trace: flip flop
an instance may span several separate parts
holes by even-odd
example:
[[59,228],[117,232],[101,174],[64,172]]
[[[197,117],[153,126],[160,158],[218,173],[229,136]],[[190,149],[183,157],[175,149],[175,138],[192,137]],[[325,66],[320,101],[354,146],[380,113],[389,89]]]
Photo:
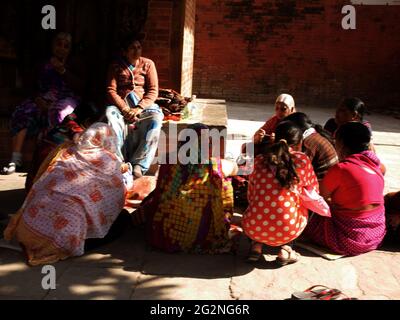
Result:
[[[294,250],[291,247],[287,246],[282,246],[281,249],[282,249],[288,253],[288,258],[282,258],[278,256],[275,261],[275,262],[281,266],[285,266],[286,265],[295,263],[299,261],[300,255]],[[289,248],[291,249],[288,249]]]
[[[321,285],[316,285],[309,288],[302,292],[296,292],[292,294],[292,299],[299,300],[349,300],[352,299],[348,297],[339,290],[337,289],[331,288]],[[340,298],[341,296],[345,298],[341,299]]]

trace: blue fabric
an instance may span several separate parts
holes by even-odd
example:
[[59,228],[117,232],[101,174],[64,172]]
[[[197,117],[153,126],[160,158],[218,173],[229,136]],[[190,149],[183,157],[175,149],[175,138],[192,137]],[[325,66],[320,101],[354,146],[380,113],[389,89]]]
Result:
[[162,112],[157,104],[153,104],[151,107],[143,111],[139,116],[139,120],[133,125],[128,125],[125,121],[122,114],[116,106],[108,106],[106,110],[106,116],[108,120],[108,124],[113,128],[117,136],[118,142],[118,155],[126,162],[130,162],[132,166],[139,165],[142,169],[142,173],[145,174],[149,168],[155,156],[157,150],[160,133],[162,125],[163,116]]

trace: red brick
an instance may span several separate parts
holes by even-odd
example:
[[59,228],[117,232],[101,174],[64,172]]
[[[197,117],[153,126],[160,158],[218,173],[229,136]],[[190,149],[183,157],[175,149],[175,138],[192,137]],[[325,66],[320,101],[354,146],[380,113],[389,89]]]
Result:
[[[305,103],[337,103],[343,96],[357,94],[369,104],[383,107],[388,103],[395,103],[399,100],[400,68],[398,60],[400,53],[400,25],[397,21],[400,17],[400,6],[357,6],[357,30],[342,30],[341,25],[342,16],[341,9],[347,1],[305,1],[264,0],[246,1],[221,1],[197,0],[196,20],[194,75],[193,90],[195,94],[212,97],[250,101],[270,102],[284,89],[293,93],[296,99]],[[219,83],[220,90],[211,85],[202,85],[208,82]],[[236,88],[241,88],[239,95]]]

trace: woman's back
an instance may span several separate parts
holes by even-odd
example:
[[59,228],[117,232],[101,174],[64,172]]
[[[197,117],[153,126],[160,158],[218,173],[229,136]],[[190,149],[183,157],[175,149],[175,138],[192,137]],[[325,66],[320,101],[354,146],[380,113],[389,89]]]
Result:
[[[383,201],[384,179],[379,167],[379,159],[370,151],[365,151],[359,154],[355,154],[347,157],[328,172],[322,183],[325,189],[332,190],[331,196],[333,209],[339,213],[349,211],[345,209],[356,210],[371,205],[376,205],[383,208]],[[354,216],[361,213],[353,211]]]
[[292,151],[291,155],[296,168],[296,172],[299,178],[299,183],[295,185],[294,189],[283,188],[275,177],[273,171],[265,166],[262,154],[256,158],[254,172],[249,176],[250,181],[248,193],[249,205],[243,221],[246,232],[252,239],[274,246],[279,246],[295,239],[304,229],[307,223],[308,209],[300,205],[299,193],[303,187],[307,187],[312,188],[318,191],[318,183],[309,159],[304,153],[300,152]]
[[368,150],[371,138],[371,134],[368,128],[359,122],[349,122],[340,126],[336,133],[336,148],[341,162],[330,169],[321,183],[321,192],[324,197],[331,199],[331,206],[332,218],[314,216],[309,223],[305,233],[313,241],[320,245],[326,246],[337,253],[347,255],[358,255],[375,249],[381,244],[386,231],[383,195],[384,181],[380,166],[380,161],[374,153]]
[[233,211],[233,191],[230,182],[223,176],[221,159],[210,158],[210,164],[184,165],[161,165],[156,189],[149,200],[145,201],[146,222],[148,226],[147,238],[153,246],[170,252],[181,251],[207,252],[211,253],[218,252],[229,247],[228,231],[230,218]]

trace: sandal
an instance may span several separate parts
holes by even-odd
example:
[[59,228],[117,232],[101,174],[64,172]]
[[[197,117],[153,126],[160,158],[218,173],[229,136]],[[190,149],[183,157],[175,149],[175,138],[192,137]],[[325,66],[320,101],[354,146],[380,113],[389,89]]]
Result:
[[278,256],[275,261],[281,266],[285,266],[286,265],[295,263],[299,261],[300,255],[290,247],[286,245],[284,246],[283,246],[280,248],[288,253],[288,257],[287,258],[283,258]]
[[262,244],[260,244],[261,246],[261,251],[258,251],[254,249],[254,247],[257,243],[256,242],[252,242],[252,244],[250,248],[249,254],[246,261],[250,263],[257,262],[260,260],[263,255],[262,254]]
[[297,300],[352,300],[352,298],[350,298],[339,290],[337,289],[331,288],[321,285],[316,285],[309,288],[302,292],[297,292],[293,293],[291,298]]

